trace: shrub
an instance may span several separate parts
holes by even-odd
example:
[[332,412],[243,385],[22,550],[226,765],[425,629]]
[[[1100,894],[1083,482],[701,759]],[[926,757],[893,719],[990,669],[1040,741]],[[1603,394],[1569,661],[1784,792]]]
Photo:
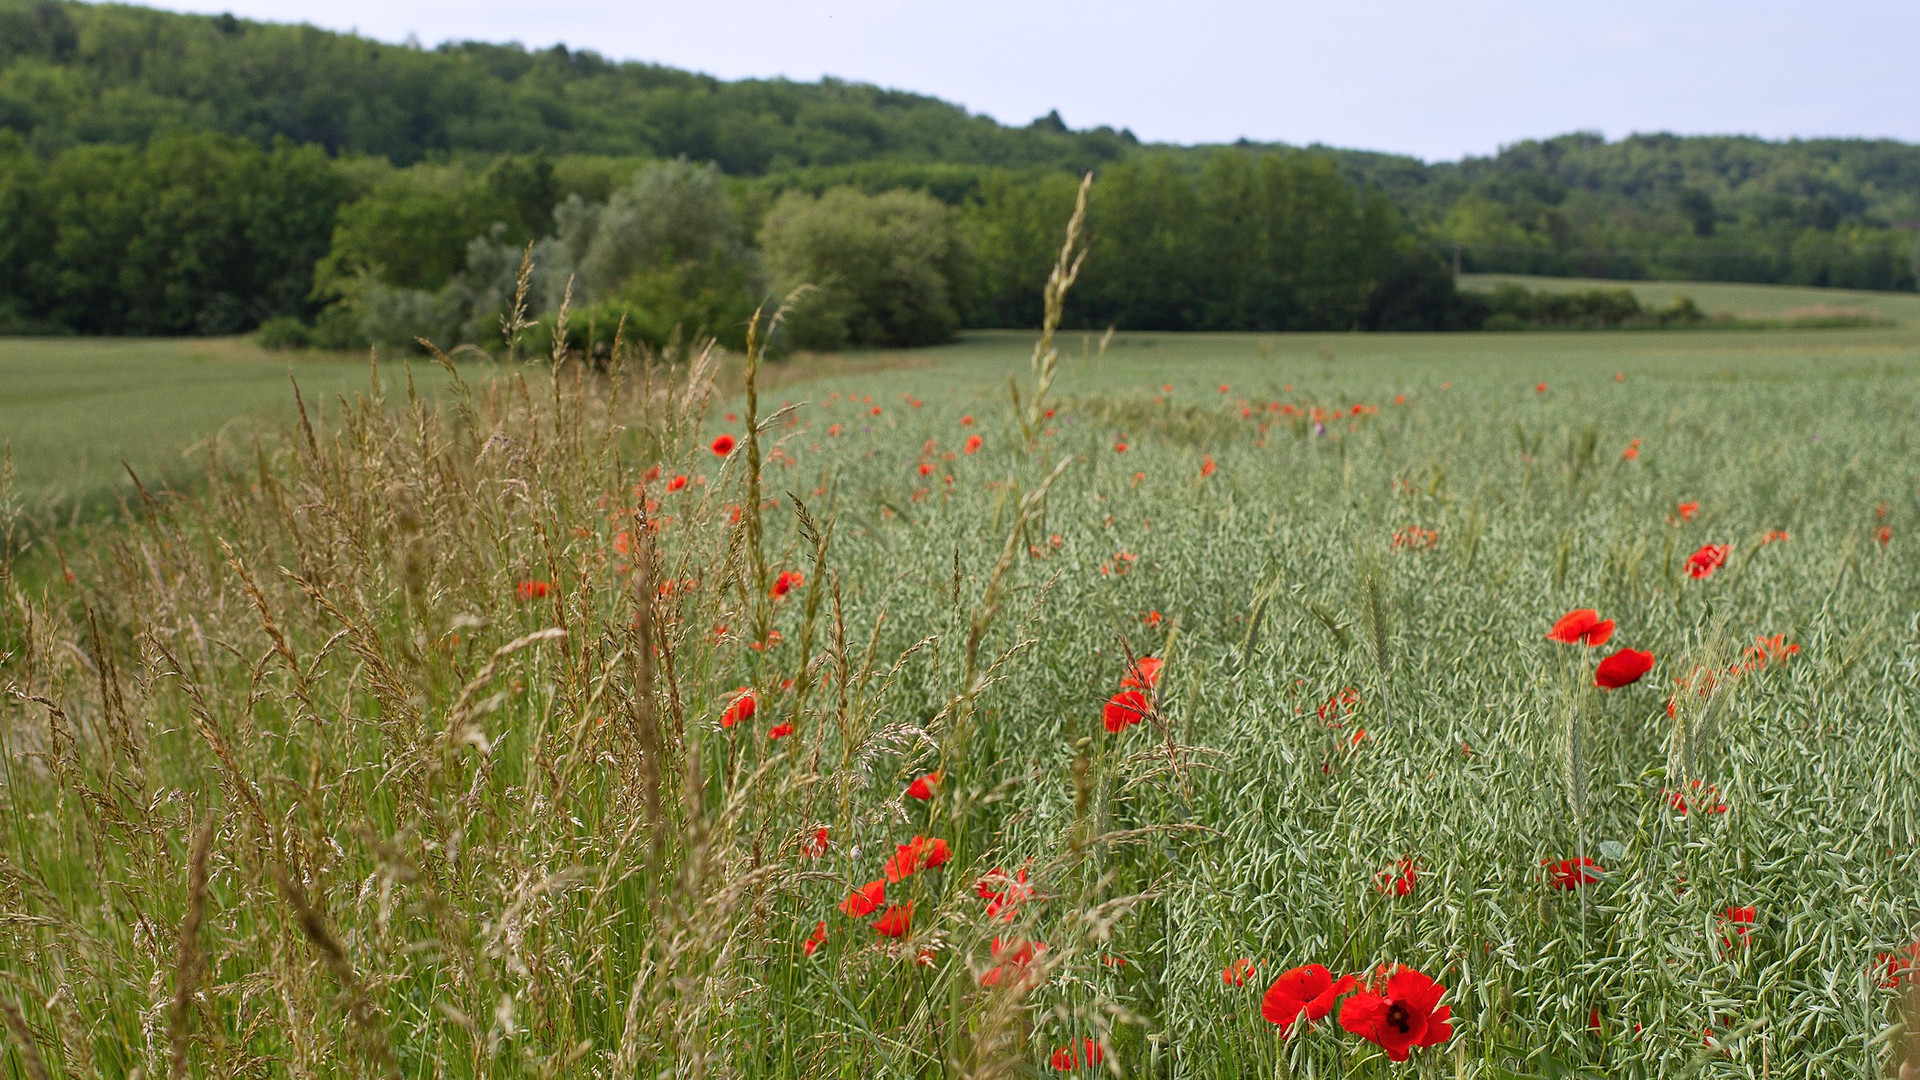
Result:
[[950,340],[960,324],[953,297],[964,259],[946,208],[925,193],[897,190],[871,196],[850,188],[834,188],[816,197],[793,191],[782,197],[768,214],[760,240],[780,291],[787,292],[806,284],[816,287],[800,298],[789,320],[793,344],[803,348],[834,349],[850,346],[908,347]]
[[311,329],[293,316],[277,316],[262,323],[257,332],[257,341],[265,349],[295,349],[312,347],[313,335]]

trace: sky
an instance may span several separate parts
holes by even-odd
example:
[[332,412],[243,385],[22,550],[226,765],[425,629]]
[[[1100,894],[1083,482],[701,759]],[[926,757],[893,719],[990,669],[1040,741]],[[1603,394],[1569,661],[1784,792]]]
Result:
[[1521,139],[1596,129],[1612,140],[1634,132],[1891,137],[1920,143],[1920,0],[1452,0],[1159,0],[966,0],[549,0],[162,0],[160,7],[350,30],[385,41],[471,39],[579,48],[732,78],[781,76],[808,81],[826,76],[931,94],[1012,125],[1057,109],[1070,126],[1128,128],[1145,141],[1188,143],[1248,139],[1393,151],[1432,161],[1487,154]]

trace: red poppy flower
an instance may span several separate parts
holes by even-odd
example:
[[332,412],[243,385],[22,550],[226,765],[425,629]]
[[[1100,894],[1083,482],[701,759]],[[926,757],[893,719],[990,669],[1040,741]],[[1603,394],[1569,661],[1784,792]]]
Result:
[[1548,867],[1548,882],[1553,889],[1572,890],[1584,885],[1597,884],[1603,879],[1596,875],[1606,873],[1605,868],[1588,856],[1576,859],[1542,860],[1541,866]]
[[1118,733],[1133,724],[1141,722],[1150,708],[1147,697],[1140,690],[1130,689],[1114,695],[1106,704],[1103,711],[1104,727],[1111,733]]
[[1203,478],[1212,476],[1216,470],[1216,464],[1210,455],[1204,455],[1202,464],[1200,470],[1200,474]]
[[1421,872],[1418,862],[1411,858],[1402,858],[1395,864],[1377,872],[1375,876],[1375,888],[1383,894],[1390,892],[1394,895],[1403,897],[1413,894]]
[[688,482],[686,475],[676,475],[669,481],[668,488],[669,492],[676,492],[684,488]]
[[730,728],[740,722],[754,717],[757,707],[757,701],[753,692],[749,689],[743,687],[736,691],[736,696],[722,713],[720,723],[725,728]]
[[1696,779],[1690,782],[1690,790],[1670,790],[1665,792],[1670,806],[1679,814],[1684,815],[1695,810],[1710,814],[1726,814],[1729,809],[1716,785]]
[[1590,609],[1578,609],[1569,612],[1556,621],[1546,636],[1548,640],[1569,644],[1583,644],[1590,647],[1602,645],[1611,638],[1615,625],[1612,620],[1600,620],[1597,611]]
[[1700,505],[1696,500],[1678,503],[1677,511],[1682,521],[1691,521],[1698,511]]
[[1067,1072],[1083,1067],[1092,1068],[1104,1062],[1104,1050],[1100,1043],[1091,1038],[1082,1039],[1083,1051],[1077,1054],[1073,1043],[1069,1043],[1054,1050],[1049,1059],[1050,1066],[1054,1071]]
[[986,912],[987,918],[1010,922],[1016,917],[1018,905],[1031,898],[1033,893],[1027,882],[1027,871],[1024,867],[1011,877],[1003,869],[996,867],[976,883],[976,894],[987,901]]
[[935,770],[916,779],[908,786],[905,794],[910,798],[923,801],[931,799],[942,777],[942,770]]
[[1142,616],[1142,622],[1149,626],[1156,626],[1160,625],[1164,617],[1156,610],[1151,610]]
[[830,846],[829,831],[828,827],[819,827],[811,838],[802,845],[803,853],[812,858],[818,858],[825,855]]
[[777,577],[770,590],[770,594],[775,597],[784,597],[792,590],[804,584],[804,575],[797,571],[783,571]]
[[1324,965],[1310,964],[1283,972],[1270,986],[1263,997],[1261,1014],[1268,1022],[1281,1026],[1283,1033],[1288,1033],[1296,1020],[1303,1012],[1310,1021],[1319,1021],[1331,1012],[1338,997],[1353,990],[1357,984],[1353,975],[1344,976],[1337,983]]
[[1757,920],[1756,910],[1753,906],[1741,907],[1728,906],[1718,917],[1722,939],[1728,947],[1743,946],[1750,944],[1751,935]]
[[1707,544],[1695,551],[1687,560],[1687,570],[1690,576],[1696,579],[1705,579],[1726,562],[1730,549],[1729,545]]
[[1876,954],[1876,960],[1884,969],[1880,984],[1884,988],[1896,988],[1904,981],[1920,980],[1920,940],[1904,949]]
[[550,594],[551,586],[548,582],[536,580],[526,580],[518,583],[516,587],[516,598],[523,603],[539,598],[544,598]]
[[964,415],[960,420],[960,424],[963,426],[971,426],[975,423],[974,418],[970,415]]
[[821,944],[827,940],[827,924],[825,920],[821,920],[817,924],[812,934],[803,945],[805,955],[812,956]]
[[1393,1061],[1407,1061],[1412,1047],[1441,1045],[1451,1036],[1450,1009],[1437,1003],[1446,989],[1424,974],[1408,968],[1397,968],[1386,980],[1385,993],[1363,992],[1348,998],[1341,1009],[1339,1021],[1342,1028],[1382,1047]]
[[1622,459],[1631,461],[1637,459],[1640,452],[1640,441],[1638,438],[1631,440],[1630,445],[1622,452]]
[[1348,687],[1338,693],[1330,696],[1328,700],[1317,707],[1317,715],[1320,720],[1332,726],[1341,726],[1340,718],[1343,712],[1358,706],[1361,702],[1361,698],[1356,689]]
[[875,911],[884,900],[887,882],[883,879],[876,879],[865,884],[853,892],[837,906],[847,917],[858,918],[868,915]]
[[1230,963],[1223,969],[1221,974],[1224,983],[1229,986],[1236,987],[1244,986],[1252,977],[1256,968],[1256,962],[1249,958],[1239,958]]
[[794,725],[790,722],[784,722],[774,726],[769,731],[769,738],[773,740],[779,740],[792,734],[794,730]]
[[913,901],[909,900],[906,904],[889,906],[871,926],[878,933],[889,938],[899,938],[904,936],[910,931],[913,907]]
[[917,835],[908,843],[897,846],[896,853],[887,860],[884,867],[885,878],[890,882],[899,882],[923,869],[937,868],[950,860],[951,853],[945,839],[931,839]]
[[1120,683],[1121,687],[1142,690],[1150,690],[1156,685],[1164,662],[1159,657],[1143,656],[1136,661]]
[[963,453],[970,455],[976,453],[983,445],[983,438],[978,435],[973,435],[968,438],[963,446]]
[[1641,679],[1654,665],[1654,656],[1651,652],[1629,649],[1620,650],[1602,660],[1597,667],[1595,675],[1595,685],[1603,688],[1614,689],[1629,685]]
[[1883,525],[1876,528],[1874,535],[1875,541],[1884,547],[1890,545],[1892,537],[1892,530],[1890,526]]
[[1047,944],[1017,939],[1004,941],[996,936],[991,945],[991,954],[996,965],[980,976],[980,985],[988,988],[1003,985],[1022,990],[1032,988],[1040,974],[1034,966],[1039,954],[1047,949]]
[[730,434],[722,434],[714,439],[711,445],[712,452],[717,456],[724,457],[732,453],[736,444],[734,437]]

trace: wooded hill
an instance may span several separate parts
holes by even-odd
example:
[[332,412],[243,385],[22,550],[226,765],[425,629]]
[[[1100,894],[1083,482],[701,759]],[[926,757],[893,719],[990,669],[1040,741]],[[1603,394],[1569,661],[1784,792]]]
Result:
[[[1454,296],[1447,269],[1914,289],[1920,203],[1920,147],[1888,141],[1638,135],[1612,143],[1584,133],[1518,143],[1493,156],[1431,165],[1409,157],[1321,147],[1142,145],[1128,130],[1073,130],[1056,114],[1011,127],[931,97],[839,81],[724,80],[578,50],[464,42],[419,49],[299,26],[51,0],[0,0],[0,329],[123,333],[236,332],[278,315],[368,330],[369,296],[406,315],[381,334],[481,324],[501,252],[568,234],[585,246],[606,208],[648,162],[713,162],[717,185],[681,169],[676,181],[725,194],[731,221],[709,237],[743,261],[723,274],[729,291],[774,288],[784,271],[761,260],[764,224],[780,202],[836,191],[918,194],[945,212],[828,199],[838,229],[858,217],[933,231],[927,272],[939,278],[936,326],[1025,323],[1079,172],[1098,173],[1091,222],[1095,263],[1070,315],[1081,324],[1166,329],[1434,328],[1477,325]],[[712,288],[653,268],[654,283],[629,300],[657,304],[673,287]],[[831,273],[819,250],[800,263]],[[687,259],[664,247],[646,258]]]

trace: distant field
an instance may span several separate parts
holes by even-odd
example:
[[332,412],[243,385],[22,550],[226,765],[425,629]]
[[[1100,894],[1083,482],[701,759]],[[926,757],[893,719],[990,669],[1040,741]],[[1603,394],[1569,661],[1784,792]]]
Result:
[[[370,375],[364,358],[266,352],[241,339],[0,339],[0,440],[11,444],[19,492],[42,518],[97,511],[131,491],[122,460],[153,483],[191,476],[199,468],[190,451],[212,435],[241,446],[257,430],[276,428],[294,416],[289,367],[312,408],[332,413],[337,394],[365,389]],[[1675,292],[1687,292],[1709,310],[1781,311],[1825,301],[1874,309],[1909,325],[1867,330],[1770,332],[1519,334],[1119,334],[1111,346],[1106,373],[1149,380],[1202,370],[1240,381],[1265,379],[1279,385],[1307,371],[1343,381],[1359,376],[1390,384],[1403,377],[1405,366],[1459,372],[1511,367],[1518,373],[1571,364],[1631,373],[1716,372],[1813,360],[1879,364],[1913,357],[1920,342],[1920,296],[1706,283],[1631,283],[1644,301],[1659,303]],[[819,358],[781,369],[787,379],[882,368],[939,369],[939,380],[984,378],[996,385],[1026,361],[1031,338],[1023,332],[971,332],[953,346]],[[436,366],[414,358],[413,376],[423,389],[438,389],[444,377]],[[1515,278],[1537,288],[1621,284],[1567,279]],[[382,364],[392,394],[404,393],[402,365]],[[1093,345],[1091,336],[1069,335],[1072,353]],[[1469,285],[1487,285],[1497,278],[1469,275]]]
[[[366,388],[370,373],[364,358],[269,353],[237,339],[0,338],[0,440],[10,444],[20,492],[38,511],[64,515],[96,509],[130,487],[123,459],[145,479],[157,482],[191,474],[197,467],[187,454],[209,436],[244,440],[261,424],[277,428],[294,413],[289,367],[312,408],[330,413],[337,393]],[[437,389],[444,375],[431,364],[415,363],[415,379]],[[403,378],[396,365],[385,373]]]
[[1730,313],[1773,316],[1822,308],[1853,308],[1905,323],[1920,322],[1920,293],[1877,292],[1796,286],[1710,282],[1631,281],[1496,274],[1466,274],[1460,279],[1463,287],[1485,290],[1503,282],[1514,282],[1536,290],[1559,291],[1628,287],[1645,306],[1662,306],[1677,295],[1688,295],[1708,314]]

